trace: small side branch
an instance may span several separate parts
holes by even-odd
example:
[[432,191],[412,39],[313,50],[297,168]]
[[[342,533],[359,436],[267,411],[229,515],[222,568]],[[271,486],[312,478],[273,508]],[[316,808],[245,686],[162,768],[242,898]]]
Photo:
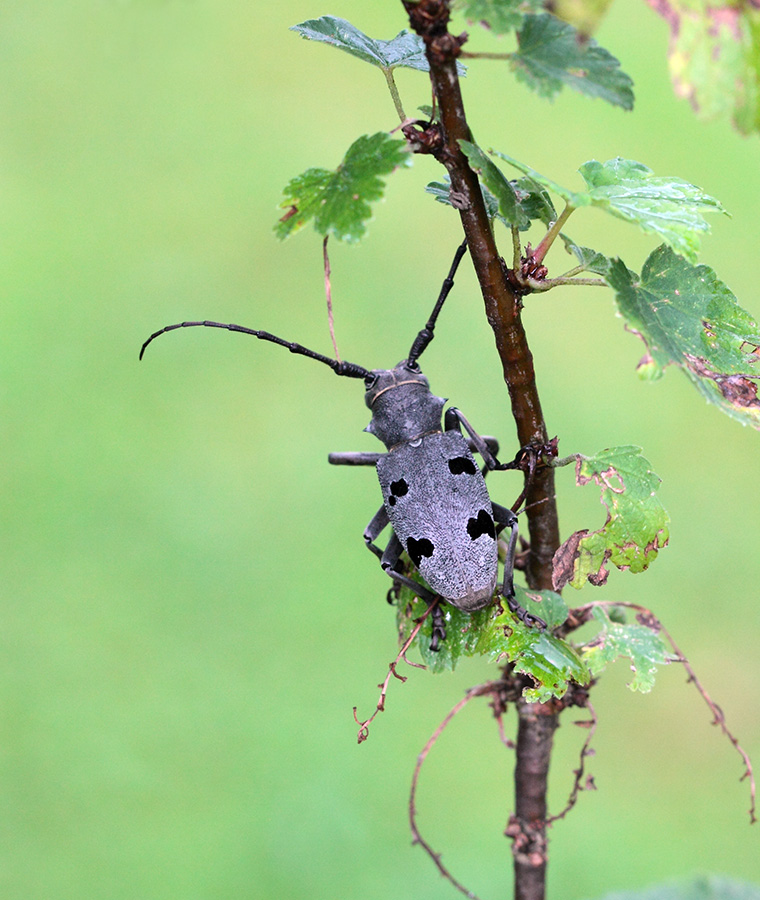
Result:
[[617,607],[628,608],[636,611],[638,622],[662,634],[673,650],[675,657],[672,661],[682,663],[688,675],[687,683],[693,684],[713,715],[713,725],[718,726],[742,759],[745,769],[740,780],[749,780],[750,806],[748,811],[751,825],[757,822],[757,799],[756,782],[753,767],[749,756],[727,725],[724,713],[711,697],[700,681],[691,665],[669,632],[647,607],[630,602],[596,601],[572,610],[568,621],[572,622],[573,628],[579,627],[591,617],[591,612],[594,607]]
[[574,772],[574,782],[566,805],[560,813],[550,816],[545,824],[550,825],[566,816],[576,804],[580,792],[584,790],[596,790],[593,777],[589,775],[584,781],[585,769],[585,762],[588,757],[593,756],[594,752],[591,748],[591,743],[596,731],[598,720],[594,709],[587,696],[584,705],[588,711],[591,719],[577,722],[576,725],[587,729],[587,736],[581,748],[579,766]]
[[437,603],[430,605],[422,616],[415,622],[415,626],[399,651],[394,661],[389,664],[389,670],[383,682],[379,685],[381,692],[374,712],[367,720],[359,721],[357,714],[357,707],[352,708],[355,721],[359,726],[357,741],[360,745],[369,737],[369,726],[380,712],[384,711],[387,692],[390,681],[393,677],[404,683],[407,678],[398,674],[397,667],[400,661],[404,661],[409,665],[416,668],[425,668],[423,664],[414,663],[408,660],[405,654],[417,636],[424,621],[433,611],[437,607]]
[[334,350],[335,358],[339,363],[341,361],[336,340],[333,313],[331,285],[331,269],[328,251],[328,241],[329,235],[326,235],[323,241],[323,256],[324,280],[328,318],[329,331]]
[[478,900],[477,895],[457,881],[441,861],[441,857],[422,836],[417,825],[416,797],[418,782],[422,767],[428,755],[444,730],[456,715],[475,697],[490,694],[497,694],[502,688],[504,683],[497,681],[482,684],[467,691],[464,698],[457,703],[449,712],[433,733],[418,756],[412,779],[409,800],[409,822],[413,840],[413,844],[419,844],[431,858],[441,874],[445,878],[459,891],[471,900]]

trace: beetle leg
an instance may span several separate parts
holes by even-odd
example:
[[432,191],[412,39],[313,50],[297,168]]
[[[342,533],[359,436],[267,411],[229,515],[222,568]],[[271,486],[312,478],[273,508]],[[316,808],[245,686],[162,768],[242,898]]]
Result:
[[480,455],[484,461],[486,470],[494,470],[512,467],[508,464],[503,464],[499,462],[496,456],[499,446],[495,438],[481,436],[477,433],[463,414],[455,407],[451,407],[444,413],[444,427],[447,432],[456,429],[462,432],[463,427],[469,436],[469,442]]
[[513,576],[515,555],[518,532],[518,522],[517,517],[513,511],[498,504],[492,503],[497,535],[504,527],[510,527],[511,529],[506,556],[504,562],[504,577],[501,592],[509,608],[524,625],[542,630],[547,627],[546,622],[541,618],[530,613],[517,602],[515,595]]
[[385,527],[389,524],[389,520],[386,509],[383,505],[373,517],[364,532],[364,540],[367,548],[382,560],[383,552],[374,542],[379,536]]
[[387,454],[376,452],[349,452],[336,452],[328,454],[328,463],[335,465],[344,465],[355,466],[376,465],[379,459]]
[[430,649],[434,652],[439,651],[439,642],[446,639],[446,630],[438,596],[418,582],[410,578],[396,569],[404,548],[394,531],[381,558],[381,565],[384,571],[398,584],[404,585],[425,602],[432,607],[432,625]]
[[380,560],[381,567],[394,581],[394,585],[404,585],[429,605],[436,607],[433,611],[431,642],[430,649],[435,652],[439,649],[439,642],[445,639],[446,633],[438,595],[397,569],[404,548],[396,534],[392,531],[390,539],[384,551],[379,548],[375,542],[383,530],[390,522],[384,505],[378,511],[365,529],[364,538],[366,545]]
[[381,567],[388,575],[408,588],[431,606],[438,599],[438,595],[434,593],[424,586],[396,569],[404,549],[397,535],[393,532],[386,548],[380,558]]

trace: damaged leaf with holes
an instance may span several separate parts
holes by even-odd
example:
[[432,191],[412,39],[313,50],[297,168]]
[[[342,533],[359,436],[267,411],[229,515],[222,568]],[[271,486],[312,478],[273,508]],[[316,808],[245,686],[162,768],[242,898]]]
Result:
[[515,671],[529,675],[536,685],[525,690],[523,696],[530,702],[546,702],[554,697],[559,698],[565,694],[570,680],[583,686],[589,683],[590,675],[587,667],[576,650],[567,642],[552,634],[551,630],[565,622],[568,612],[567,607],[560,595],[552,591],[531,591],[515,585],[516,600],[531,614],[544,619],[548,627],[542,631],[522,625],[511,612],[505,611],[490,620],[482,631],[476,649],[477,653],[497,662],[514,664]]
[[637,446],[623,446],[602,451],[594,457],[577,456],[576,483],[580,486],[592,483],[600,488],[600,499],[607,512],[606,521],[600,529],[592,532],[586,529],[575,532],[556,551],[553,561],[553,585],[558,591],[568,584],[579,590],[588,582],[597,586],[605,584],[609,573],[608,564],[636,573],[644,571],[667,543],[669,538],[669,517],[656,494],[661,481]]
[[659,631],[659,622],[640,613],[633,623],[615,621],[603,606],[594,606],[592,614],[601,627],[596,637],[580,648],[581,656],[595,679],[602,674],[606,667],[620,658],[628,658],[634,676],[627,686],[632,690],[647,693],[654,687],[655,675],[658,666],[672,661]]
[[359,241],[366,232],[366,224],[372,214],[371,203],[382,198],[384,190],[383,177],[389,175],[398,167],[411,164],[411,155],[406,151],[404,142],[394,139],[385,132],[361,136],[349,148],[343,160],[335,170],[312,168],[291,180],[283,191],[284,197],[281,208],[287,210],[273,229],[281,240],[299,230],[311,220],[320,236],[334,235],[337,239],[352,243]]
[[760,93],[757,89],[760,79],[760,63],[757,7],[753,4],[741,4],[700,0],[661,0],[651,7],[668,22],[671,31],[668,52],[670,72],[676,96],[687,100],[698,115],[705,119],[729,117],[740,133],[747,135],[760,129]]
[[646,345],[647,353],[639,364],[640,375],[652,379],[661,377],[666,366],[673,364],[681,369],[705,398],[739,421],[760,429],[760,399],[757,394],[760,377],[760,329],[751,315],[739,305],[737,299],[711,268],[703,265],[694,266],[662,245],[649,256],[639,278],[617,259],[606,278],[616,292],[616,302],[629,330],[640,336]]
[[653,171],[641,163],[621,158],[612,159],[603,163],[593,160],[584,163],[578,170],[586,183],[588,191],[570,191],[526,165],[499,151],[494,151],[495,155],[504,160],[564,200],[570,210],[593,205],[619,218],[637,225],[643,232],[657,235],[677,252],[695,262],[700,244],[700,236],[711,229],[704,216],[711,212],[725,212],[719,201],[683,179],[669,176],[656,176]]
[[[447,636],[437,652],[431,651],[432,615],[426,618],[412,647],[416,646],[424,663],[431,672],[452,671],[463,657],[482,656],[504,663],[512,661],[516,670],[532,677],[536,687],[526,690],[526,699],[542,702],[552,697],[560,697],[566,692],[569,680],[585,685],[589,678],[588,670],[578,654],[569,644],[551,634],[551,629],[562,624],[567,617],[567,608],[560,596],[552,591],[533,592],[516,585],[516,600],[530,613],[545,620],[548,627],[544,632],[525,626],[510,612],[504,611],[497,605],[469,614],[444,603],[441,607]],[[427,604],[406,588],[401,588],[397,616],[401,644],[408,638],[418,619],[427,611]]]

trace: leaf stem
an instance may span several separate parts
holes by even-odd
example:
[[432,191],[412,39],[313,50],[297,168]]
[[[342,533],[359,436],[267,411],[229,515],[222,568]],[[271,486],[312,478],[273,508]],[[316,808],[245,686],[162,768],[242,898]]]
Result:
[[401,122],[404,123],[407,118],[405,114],[398,89],[393,76],[393,68],[381,67],[387,83],[396,111],[399,116]]
[[575,211],[575,207],[566,202],[565,207],[560,215],[548,230],[546,234],[534,251],[533,255],[535,262],[540,263],[542,262],[550,248],[571,214]]
[[549,278],[541,280],[528,278],[525,282],[528,287],[535,293],[545,292],[550,290],[555,287],[566,285],[574,285],[597,286],[606,287],[607,283],[603,279],[591,278],[577,278],[562,276],[551,279]]
[[513,225],[510,230],[511,230],[513,253],[513,260],[512,264],[514,272],[519,272],[521,265],[521,254],[522,250],[519,229]]
[[505,60],[510,60],[515,54],[506,52],[502,53],[492,52],[463,52],[460,55],[461,58],[470,59],[482,59]]
[[[439,123],[440,141],[431,151],[449,172],[452,191],[462,198],[459,213],[485,306],[485,313],[492,329],[510,399],[520,447],[547,445],[548,435],[537,390],[533,360],[521,319],[522,297],[518,287],[510,283],[508,270],[498,251],[476,173],[471,169],[458,141],[472,139],[463,104],[455,61],[467,36],[453,36],[448,29],[450,3],[440,0],[401,0],[409,15],[412,29],[422,37],[430,70],[431,83],[440,111]],[[506,832],[513,840],[515,900],[543,900],[545,893],[546,855],[546,789],[553,734],[560,713],[556,705],[520,702],[515,787],[514,830]],[[525,480],[525,495],[530,543],[524,574],[529,587],[540,590],[552,588],[552,558],[559,545],[559,528],[555,496],[553,467],[536,468]]]

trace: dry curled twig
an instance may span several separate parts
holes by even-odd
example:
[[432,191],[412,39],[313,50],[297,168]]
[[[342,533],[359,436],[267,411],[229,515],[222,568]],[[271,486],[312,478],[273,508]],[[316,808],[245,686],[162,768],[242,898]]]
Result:
[[571,611],[579,624],[586,620],[593,607],[621,607],[636,610],[639,623],[661,633],[669,644],[675,655],[674,661],[682,663],[688,675],[687,683],[692,683],[713,714],[713,724],[718,726],[740,756],[746,769],[739,780],[749,779],[750,804],[749,813],[751,825],[758,821],[757,816],[756,782],[750,758],[726,723],[724,713],[711,697],[698,678],[687,658],[682,652],[669,632],[647,607],[630,602],[610,601],[595,601]]
[[406,656],[406,652],[417,636],[424,621],[432,612],[437,604],[431,604],[421,617],[420,616],[410,634],[400,649],[394,661],[389,664],[389,670],[383,682],[379,685],[381,692],[374,712],[367,720],[359,721],[357,714],[357,707],[353,708],[354,719],[359,726],[357,740],[360,745],[368,738],[369,726],[380,712],[384,711],[385,705],[385,699],[390,681],[392,676],[402,682],[407,681],[406,676],[399,675],[396,669],[401,660],[414,668],[427,668],[423,665],[409,661]]
[[574,771],[575,779],[565,807],[560,813],[548,817],[546,821],[547,826],[565,817],[576,804],[579,793],[584,790],[596,790],[592,775],[587,776],[584,783],[583,778],[585,771],[585,759],[595,754],[590,745],[597,727],[598,721],[595,711],[588,698],[583,706],[588,710],[591,717],[589,720],[575,722],[577,726],[587,728],[588,730],[586,738],[581,748],[579,767]]
[[413,839],[413,844],[419,844],[432,859],[442,876],[446,878],[455,888],[471,900],[478,900],[477,895],[470,891],[454,878],[441,861],[441,854],[435,852],[431,846],[422,836],[417,825],[417,815],[415,802],[418,782],[422,766],[431,750],[444,730],[454,717],[475,697],[490,694],[497,696],[503,685],[502,681],[491,681],[477,686],[468,690],[465,695],[449,712],[433,733],[418,756],[412,779],[409,800],[409,821]]

